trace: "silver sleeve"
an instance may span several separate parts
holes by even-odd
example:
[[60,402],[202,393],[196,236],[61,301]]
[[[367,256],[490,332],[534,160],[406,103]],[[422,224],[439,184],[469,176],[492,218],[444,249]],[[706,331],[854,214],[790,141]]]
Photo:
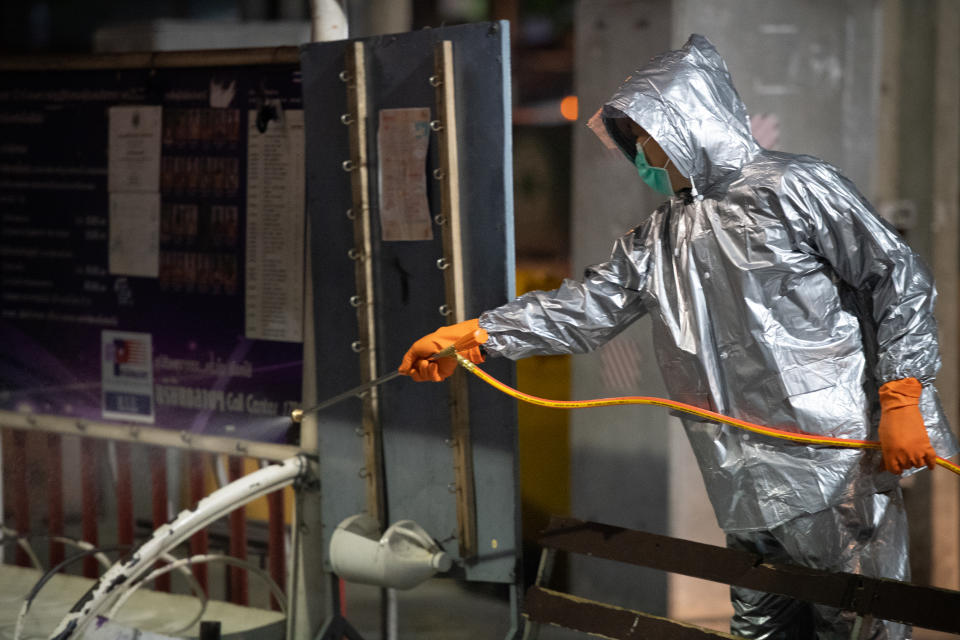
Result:
[[823,258],[842,280],[857,291],[869,303],[876,339],[877,362],[875,373],[878,384],[913,376],[924,384],[932,382],[940,366],[940,360],[934,308],[936,293],[932,275],[923,261],[876,212],[850,181],[826,165],[792,172],[784,177],[782,201],[787,215],[793,218],[800,248]]
[[583,281],[566,280],[555,290],[529,292],[500,307],[483,313],[479,318],[480,326],[488,331],[489,339],[484,346],[488,353],[504,356],[514,360],[532,355],[581,353],[593,350],[612,338],[645,313],[642,291],[649,265],[649,255],[643,244],[644,232],[641,228],[621,237],[615,244],[609,261],[587,267]]

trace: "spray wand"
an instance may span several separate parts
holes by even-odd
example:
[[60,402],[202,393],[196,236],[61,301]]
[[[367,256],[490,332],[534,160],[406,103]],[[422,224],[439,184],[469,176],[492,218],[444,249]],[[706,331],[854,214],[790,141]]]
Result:
[[[402,375],[399,369],[357,386],[327,399],[318,404],[307,409],[297,409],[293,410],[290,417],[294,423],[301,423],[304,415],[308,413],[317,412],[347,399],[360,396],[369,390]],[[460,356],[458,352],[465,351],[480,345],[487,340],[487,332],[481,328],[460,337],[457,341],[434,354],[428,360],[433,361],[446,357]]]
[[[430,361],[445,357],[456,357],[459,365],[499,391],[521,401],[540,406],[561,409],[573,409],[623,405],[646,405],[659,406],[755,433],[801,444],[860,449],[881,449],[880,442],[875,441],[841,438],[773,428],[734,418],[689,404],[651,396],[629,396],[582,400],[551,400],[524,393],[507,385],[492,377],[459,353],[485,342],[487,338],[486,330],[480,329],[461,337],[453,344],[431,356]],[[399,371],[395,371],[342,393],[306,410],[295,409],[290,416],[295,423],[299,423],[305,413],[318,411],[350,397],[357,396],[372,388],[401,375]],[[960,476],[960,466],[937,455],[936,463]]]

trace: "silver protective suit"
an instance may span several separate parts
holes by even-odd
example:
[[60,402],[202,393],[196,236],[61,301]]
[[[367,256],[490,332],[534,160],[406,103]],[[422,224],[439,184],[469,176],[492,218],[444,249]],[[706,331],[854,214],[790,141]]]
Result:
[[[769,530],[727,533],[728,547],[761,555],[768,562],[794,564],[835,572],[848,572],[905,580],[909,580],[907,523],[901,495],[898,490],[859,497],[820,512],[800,516]],[[783,596],[740,588],[731,588],[731,596],[734,612],[731,622],[731,633],[745,638],[779,640],[807,640],[815,637],[821,640],[849,640],[855,624],[854,614],[825,606],[814,606]],[[864,637],[891,640],[909,637],[908,626],[875,619]]]
[[[587,268],[583,281],[567,280],[553,292],[531,292],[480,316],[480,325],[489,332],[487,352],[515,359],[535,354],[582,353],[599,347],[645,313],[651,314],[656,356],[670,396],[674,399],[772,427],[853,439],[877,439],[877,388],[887,381],[915,376],[924,385],[920,406],[933,445],[941,457],[956,454],[957,444],[944,417],[932,383],[940,364],[933,308],[935,293],[931,275],[919,258],[874,211],[849,180],[820,159],[762,149],[751,135],[747,113],[722,59],[706,38],[694,35],[681,50],[660,54],[626,80],[602,111],[607,130],[631,159],[636,142],[622,135],[617,118],[630,118],[652,136],[694,188],[665,202],[642,223],[615,243],[610,260]],[[807,516],[898,489],[896,476],[879,471],[879,452],[797,445],[686,416],[683,420],[721,528],[731,534],[798,528]]]

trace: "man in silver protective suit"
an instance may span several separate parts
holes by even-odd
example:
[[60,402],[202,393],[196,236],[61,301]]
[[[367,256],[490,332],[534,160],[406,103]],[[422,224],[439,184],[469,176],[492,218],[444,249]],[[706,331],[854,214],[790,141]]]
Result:
[[[643,223],[616,241],[609,261],[589,267],[582,281],[566,280],[556,291],[532,291],[476,319],[441,328],[413,344],[399,370],[418,380],[440,380],[453,373],[454,361],[429,361],[429,356],[479,325],[489,333],[485,354],[518,359],[529,355],[579,353],[599,347],[645,313],[652,315],[655,353],[671,398],[762,425],[850,439],[880,439],[883,452],[798,445],[686,416],[683,420],[717,517],[731,547],[758,553],[769,561],[909,580],[907,526],[898,479],[901,472],[956,454],[957,444],[942,413],[932,381],[940,365],[933,309],[935,291],[928,269],[837,169],[816,158],[765,150],[752,137],[747,115],[722,58],[703,36],[693,35],[682,49],[660,54],[628,78],[601,111],[605,127],[648,184],[670,196]],[[732,588],[732,633],[749,638],[848,638],[854,622],[850,613],[746,589]],[[877,619],[870,638],[909,638],[909,627]],[[481,362],[484,354],[474,348],[467,356]]]

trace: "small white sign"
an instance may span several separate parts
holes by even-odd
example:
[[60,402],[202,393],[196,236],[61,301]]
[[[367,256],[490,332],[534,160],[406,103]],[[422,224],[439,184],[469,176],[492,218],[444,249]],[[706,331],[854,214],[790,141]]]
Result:
[[382,235],[383,241],[406,241],[431,240],[434,236],[427,197],[426,165],[430,134],[430,108],[418,108],[384,109],[379,112],[378,140],[380,212]]
[[162,106],[115,106],[109,108],[108,165],[108,191],[112,193],[117,192],[159,192],[162,131]]
[[277,119],[268,120],[262,133],[256,126],[257,111],[249,111],[247,171],[247,189],[245,317],[245,336],[251,339],[297,342],[303,341],[303,287],[305,204],[304,118],[302,110],[283,110],[277,107]]
[[159,273],[160,197],[159,193],[111,193],[109,201],[109,273],[113,275],[134,276],[157,278]]
[[153,390],[152,344],[151,334],[119,331],[102,331],[101,349],[102,405],[103,418],[148,423],[154,423],[155,416]]

